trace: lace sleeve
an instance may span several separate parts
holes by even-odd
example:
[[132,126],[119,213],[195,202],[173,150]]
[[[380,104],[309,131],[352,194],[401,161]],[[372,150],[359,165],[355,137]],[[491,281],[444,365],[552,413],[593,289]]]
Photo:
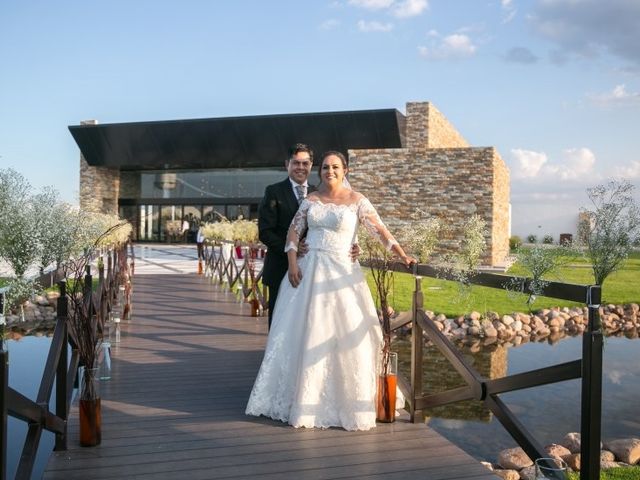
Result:
[[391,250],[394,245],[398,245],[398,243],[385,226],[379,216],[377,212],[369,200],[364,197],[358,202],[358,217],[360,222],[368,232],[370,234],[384,245],[387,250]]
[[308,199],[304,199],[301,204],[292,221],[288,231],[286,244],[284,249],[285,253],[291,250],[298,251],[298,244],[300,239],[306,230],[307,228],[307,213],[311,203]]

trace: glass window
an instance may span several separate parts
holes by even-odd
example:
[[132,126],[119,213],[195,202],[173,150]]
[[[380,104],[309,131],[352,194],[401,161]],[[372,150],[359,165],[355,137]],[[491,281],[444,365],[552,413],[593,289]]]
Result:
[[287,174],[281,169],[216,169],[214,170],[186,171],[167,171],[141,172],[141,198],[164,198],[168,199],[185,198],[220,199],[231,198],[262,198],[266,186],[284,179]]

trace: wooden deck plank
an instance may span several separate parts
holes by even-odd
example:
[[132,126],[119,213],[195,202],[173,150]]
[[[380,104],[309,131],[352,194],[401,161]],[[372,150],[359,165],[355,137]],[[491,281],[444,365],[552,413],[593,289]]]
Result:
[[78,447],[77,409],[72,412],[69,429],[69,451],[52,453],[44,479],[115,478],[165,479],[252,478],[278,479],[391,478],[413,478],[486,480],[496,478],[475,460],[425,425],[410,424],[404,417],[393,424],[382,424],[368,432],[347,432],[341,429],[295,429],[278,421],[244,416],[246,402],[261,360],[266,338],[266,318],[251,318],[247,305],[239,304],[234,297],[211,285],[208,279],[194,275],[139,275],[134,278],[134,319],[122,325],[122,342],[112,348],[112,379],[102,383],[103,415],[103,442],[96,448]]

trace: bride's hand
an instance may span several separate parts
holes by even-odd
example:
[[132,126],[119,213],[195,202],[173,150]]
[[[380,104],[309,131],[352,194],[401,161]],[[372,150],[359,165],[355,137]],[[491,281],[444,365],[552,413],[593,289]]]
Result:
[[400,257],[401,261],[408,267],[409,267],[413,264],[417,264],[419,262],[413,257],[408,255],[404,255]]
[[297,266],[296,266],[292,268],[290,267],[288,271],[288,278],[292,286],[295,288],[299,285],[302,279],[302,273]]

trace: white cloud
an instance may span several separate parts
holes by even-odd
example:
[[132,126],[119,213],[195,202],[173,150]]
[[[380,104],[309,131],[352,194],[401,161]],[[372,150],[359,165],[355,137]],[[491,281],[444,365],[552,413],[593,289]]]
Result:
[[395,17],[401,18],[405,18],[417,16],[421,14],[425,10],[428,8],[428,4],[427,0],[405,0],[394,5],[393,13]]
[[319,28],[322,30],[330,30],[334,29],[338,27],[340,23],[338,20],[334,19],[328,19],[321,24]]
[[503,16],[502,23],[509,23],[515,18],[517,11],[513,5],[512,0],[501,0],[501,4],[503,12]]
[[640,161],[631,161],[628,166],[621,166],[617,167],[614,171],[614,176],[629,179],[636,179],[636,178],[640,179]]
[[583,179],[587,176],[593,174],[596,160],[595,156],[590,149],[582,147],[583,148],[570,148],[562,151],[562,158],[557,162],[550,162],[546,153],[520,149],[515,149],[511,150],[511,155],[513,159],[512,171],[514,179],[564,180],[569,181]]
[[363,32],[387,32],[393,29],[393,23],[383,23],[375,21],[368,21],[360,20],[357,24],[359,30]]
[[394,4],[395,0],[349,0],[349,4],[354,6],[363,8],[371,10],[377,10],[387,8]]
[[546,153],[520,149],[512,149],[511,154],[515,161],[515,168],[512,169],[514,178],[534,178],[539,174],[543,166],[548,160]]
[[640,92],[628,92],[625,85],[621,84],[614,87],[612,91],[599,94],[587,94],[587,97],[594,103],[603,106],[615,106],[636,105],[640,105]]
[[572,148],[563,150],[564,161],[559,170],[561,178],[568,180],[580,178],[592,173],[594,168],[596,159],[594,154],[590,149],[582,147],[583,148]]
[[418,46],[419,54],[425,58],[432,60],[461,59],[469,57],[475,54],[477,48],[473,43],[469,36],[463,34],[455,33],[436,40],[429,46]]
[[398,18],[407,18],[417,16],[423,13],[428,7],[428,0],[349,0],[348,5],[373,11],[384,10]]

